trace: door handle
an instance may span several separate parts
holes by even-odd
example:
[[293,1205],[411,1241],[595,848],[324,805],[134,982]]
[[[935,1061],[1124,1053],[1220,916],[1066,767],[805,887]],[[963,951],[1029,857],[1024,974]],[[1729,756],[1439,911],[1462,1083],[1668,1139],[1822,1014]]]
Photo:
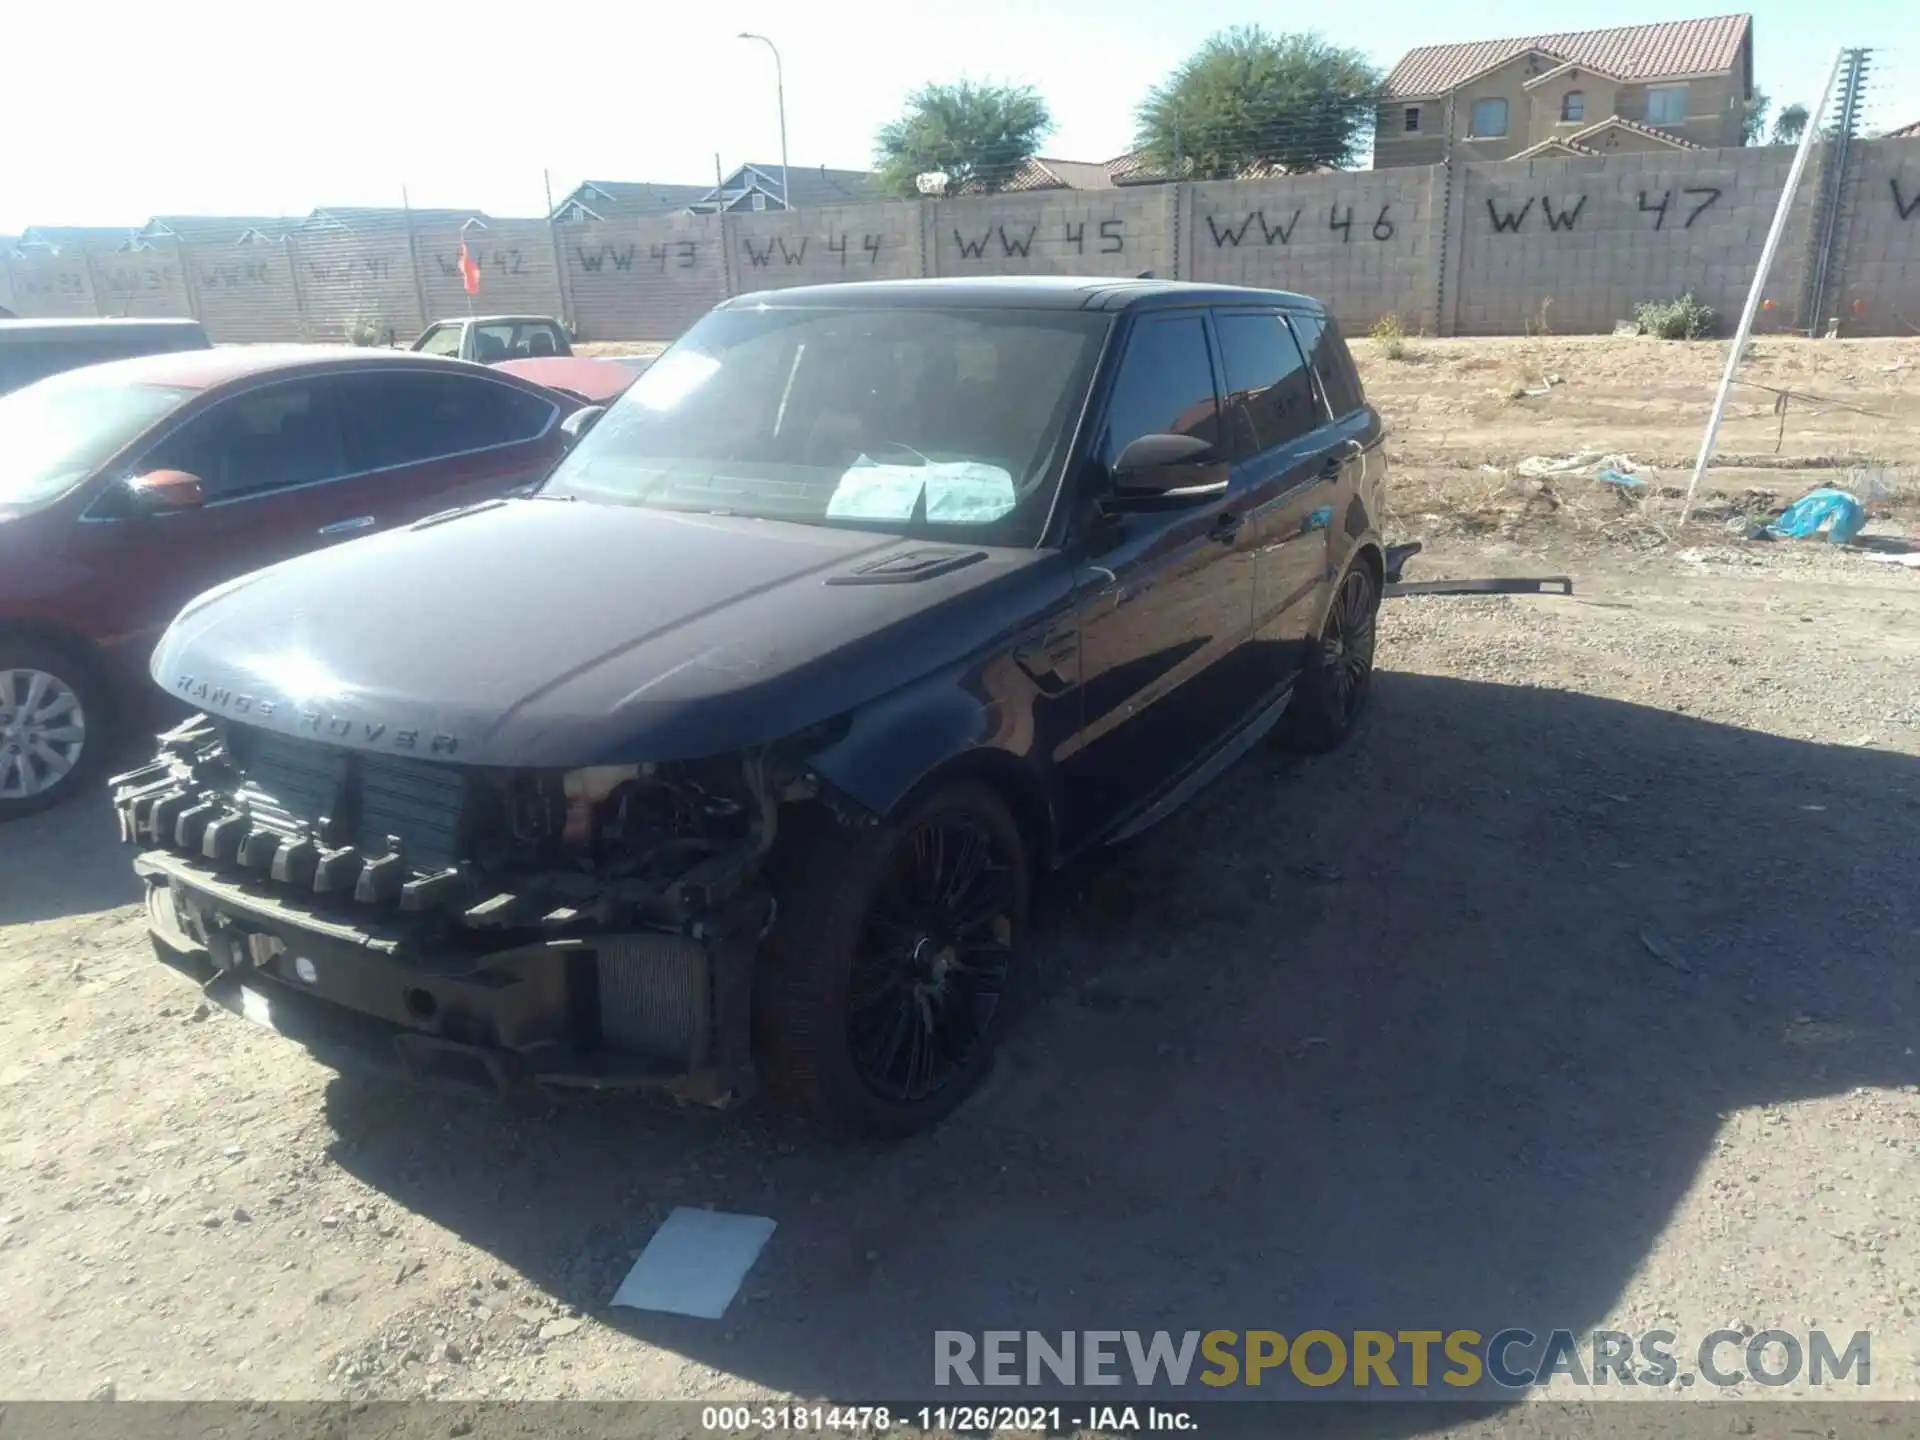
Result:
[[1237,537],[1244,523],[1244,516],[1231,512],[1223,512],[1215,520],[1209,532],[1209,538],[1224,544],[1231,544]]
[[328,536],[341,534],[368,528],[376,524],[376,516],[364,515],[330,523],[319,528],[318,534]]
[[1337,477],[1343,467],[1346,456],[1337,453],[1328,456],[1321,465],[1320,472],[1322,478],[1329,479]]

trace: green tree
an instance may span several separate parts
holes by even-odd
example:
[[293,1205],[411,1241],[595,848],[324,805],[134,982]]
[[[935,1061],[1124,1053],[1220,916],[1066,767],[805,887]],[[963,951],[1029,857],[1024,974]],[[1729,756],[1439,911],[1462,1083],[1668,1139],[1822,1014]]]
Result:
[[904,196],[916,193],[915,176],[928,172],[944,172],[949,178],[950,188],[995,191],[1005,187],[1053,127],[1046,102],[1030,87],[962,82],[949,85],[929,83],[910,95],[904,114],[881,129],[876,138],[876,166],[884,186]]
[[1798,144],[1810,119],[1807,107],[1797,103],[1783,108],[1774,118],[1770,138],[1775,145]]
[[1764,131],[1767,112],[1770,106],[1770,98],[1766,92],[1755,87],[1745,105],[1742,118],[1741,145],[1752,144]]
[[1258,164],[1305,172],[1322,166],[1349,166],[1358,159],[1370,136],[1382,76],[1360,52],[1336,46],[1312,32],[1272,35],[1257,24],[1216,33],[1148,95],[1137,111],[1136,147],[1149,165],[1164,172],[1199,179],[1231,178]]

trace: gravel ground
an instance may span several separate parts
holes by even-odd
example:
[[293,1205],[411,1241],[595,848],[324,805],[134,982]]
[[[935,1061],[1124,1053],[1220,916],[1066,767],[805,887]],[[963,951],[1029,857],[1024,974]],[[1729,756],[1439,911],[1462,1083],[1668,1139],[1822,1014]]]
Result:
[[[1048,889],[1039,948],[1048,983],[985,1092],[938,1133],[892,1150],[848,1147],[755,1111],[725,1117],[593,1103],[519,1115],[326,1073],[280,1039],[216,1010],[149,959],[100,807],[74,807],[9,830],[0,973],[10,998],[0,1026],[0,1367],[13,1397],[565,1397],[903,1394],[925,1389],[934,1328],[1387,1325],[1669,1328],[1693,1339],[1722,1324],[1873,1332],[1873,1396],[1920,1397],[1911,1236],[1920,1199],[1914,944],[1920,803],[1920,576],[1821,548],[1706,543],[1699,559],[1566,550],[1535,540],[1438,544],[1424,573],[1564,567],[1582,579],[1576,599],[1428,599],[1390,605],[1372,723],[1347,754],[1309,763],[1256,755],[1159,832]],[[616,1281],[669,1207],[685,1203],[772,1215],[781,1227],[723,1322],[609,1311]]]
[[[1920,1399],[1920,1126],[1915,874],[1920,868],[1920,574],[1819,545],[1746,543],[1722,524],[1744,507],[1728,475],[1691,532],[1675,531],[1672,497],[1626,502],[1577,480],[1537,491],[1481,466],[1601,444],[1672,466],[1665,430],[1618,440],[1620,397],[1644,344],[1416,342],[1413,364],[1362,359],[1397,431],[1397,532],[1427,539],[1416,575],[1572,573],[1576,597],[1400,600],[1387,607],[1373,716],[1345,754],[1308,763],[1259,752],[1162,828],[1045,888],[1037,943],[1045,984],[984,1091],[939,1132],[893,1149],[846,1146],[754,1109],[726,1116],[603,1102],[511,1113],[325,1071],[288,1043],[217,1010],[148,956],[126,859],[97,800],[0,830],[0,1374],[6,1399],[895,1396],[927,1392],[934,1329],[1476,1327],[1674,1329],[1685,1344],[1720,1326],[1873,1334],[1873,1399]],[[780,1227],[723,1321],[611,1311],[613,1287],[668,1210],[684,1203],[770,1215]],[[1805,388],[1901,388],[1920,346],[1805,347],[1769,340],[1770,361]],[[1910,460],[1877,419],[1835,410],[1788,432],[1782,466]],[[1517,373],[1556,367],[1564,382],[1530,403],[1487,395],[1489,354]],[[1915,534],[1911,509],[1876,506],[1875,547]],[[1520,1434],[1509,1412],[1462,1421],[1461,1434]],[[1737,417],[1734,444],[1772,444],[1758,415]],[[1673,366],[1711,371],[1710,347],[1672,347]],[[1367,1433],[1430,1430],[1407,1414]]]

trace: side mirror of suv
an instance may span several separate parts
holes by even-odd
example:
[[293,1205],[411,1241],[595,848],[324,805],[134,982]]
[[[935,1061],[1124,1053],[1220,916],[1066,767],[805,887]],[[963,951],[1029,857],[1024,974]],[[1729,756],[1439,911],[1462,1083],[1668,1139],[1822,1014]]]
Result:
[[134,477],[127,484],[137,510],[152,513],[197,508],[205,503],[206,496],[203,481],[199,476],[182,470],[160,469]]
[[571,451],[606,411],[604,406],[587,406],[571,413],[562,420],[560,428],[563,434],[563,450]]
[[1114,500],[1122,507],[1154,508],[1195,502],[1225,494],[1229,484],[1227,463],[1212,443],[1191,435],[1157,433],[1140,436],[1128,444],[1113,465]]

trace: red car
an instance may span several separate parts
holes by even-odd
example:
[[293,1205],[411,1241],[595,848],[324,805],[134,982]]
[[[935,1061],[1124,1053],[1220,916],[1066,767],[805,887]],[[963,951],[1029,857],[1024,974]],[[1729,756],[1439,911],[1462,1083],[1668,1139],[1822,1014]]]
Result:
[[542,478],[571,441],[565,417],[581,408],[578,399],[479,365],[400,352],[264,345],[149,356],[71,370],[0,397],[0,820],[37,810],[75,791],[100,760],[117,718],[152,692],[145,670],[154,641],[187,600],[221,582],[295,555],[500,494]]

